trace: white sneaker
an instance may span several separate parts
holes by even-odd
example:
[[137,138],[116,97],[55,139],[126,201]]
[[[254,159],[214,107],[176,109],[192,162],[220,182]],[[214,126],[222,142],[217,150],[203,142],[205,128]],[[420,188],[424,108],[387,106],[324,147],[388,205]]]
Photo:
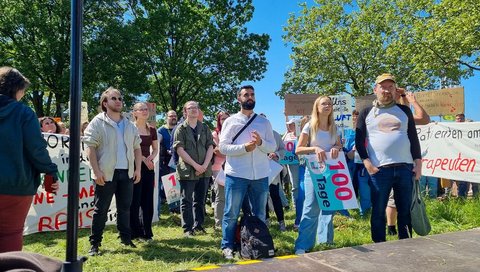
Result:
[[297,249],[295,252],[295,255],[302,255],[306,253],[305,250],[301,249]]
[[284,221],[280,221],[279,224],[279,229],[282,233],[283,232],[287,231],[286,226]]
[[234,258],[232,249],[228,248],[224,248],[222,251],[223,255],[225,259],[230,260]]

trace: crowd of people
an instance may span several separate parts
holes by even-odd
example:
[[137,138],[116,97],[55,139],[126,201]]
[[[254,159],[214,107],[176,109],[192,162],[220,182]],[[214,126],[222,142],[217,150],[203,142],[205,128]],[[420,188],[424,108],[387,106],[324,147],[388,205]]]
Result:
[[[181,199],[179,203],[169,203],[168,211],[180,214],[182,227],[185,238],[205,234],[206,203],[209,187],[213,192],[214,228],[222,231],[221,250],[226,259],[234,258],[236,229],[241,212],[256,216],[268,225],[270,208],[275,212],[278,230],[287,231],[283,208],[290,205],[287,195],[291,197],[295,210],[295,220],[292,228],[299,233],[294,245],[295,254],[308,253],[317,243],[334,243],[333,219],[336,212],[349,217],[348,211],[324,211],[318,204],[311,175],[307,169],[302,155],[315,154],[320,162],[326,161],[328,152],[333,159],[345,155],[359,205],[359,215],[370,216],[372,241],[378,242],[386,241],[386,234],[397,235],[399,239],[411,238],[410,209],[413,184],[418,179],[425,193],[431,197],[438,197],[439,179],[422,176],[420,147],[415,125],[430,123],[430,118],[412,94],[397,86],[395,77],[390,74],[382,74],[376,78],[374,90],[376,98],[371,105],[352,113],[355,130],[348,129],[341,133],[334,121],[332,98],[325,96],[318,97],[309,116],[305,116],[298,122],[293,119],[286,119],[287,132],[283,136],[274,131],[266,115],[254,113],[256,103],[254,86],[241,86],[236,93],[240,111],[234,114],[223,111],[215,115],[215,128],[212,132],[203,121],[203,114],[197,101],[187,101],[183,107],[183,118],[177,121],[177,114],[174,110],[167,111],[165,124],[158,129],[148,124],[149,112],[146,102],[135,103],[132,110],[134,120],[130,121],[121,113],[125,110],[121,91],[111,87],[102,93],[100,99],[101,112],[90,121],[82,124],[81,134],[86,145],[95,188],[94,207],[91,229],[89,255],[99,255],[109,208],[114,195],[117,209],[116,222],[121,244],[135,249],[135,240],[153,241],[152,220],[156,208],[159,215],[166,196],[164,190],[159,190],[158,206],[154,207],[155,170],[163,176],[174,172],[180,185]],[[41,133],[69,134],[68,129],[50,117],[37,118],[32,110],[19,102],[30,82],[21,73],[11,67],[1,67],[0,72],[0,124],[3,138],[21,139],[21,144],[9,145],[7,140],[1,142],[0,165],[6,169],[18,169],[18,171],[4,171],[0,184],[0,218],[12,218],[8,222],[0,221],[0,252],[21,250],[23,223],[40,181],[39,173],[46,173],[56,181],[57,167],[50,159]],[[299,163],[286,165],[281,173],[269,183],[270,160],[279,161],[285,153],[284,141],[297,141],[295,154],[300,158]],[[458,196],[465,197],[470,185],[478,195],[478,184],[457,181]],[[465,121],[464,114],[458,114],[457,122]],[[58,190],[58,185],[54,184],[52,191]],[[154,167],[158,156],[158,170]],[[283,187],[291,187],[291,193]]]

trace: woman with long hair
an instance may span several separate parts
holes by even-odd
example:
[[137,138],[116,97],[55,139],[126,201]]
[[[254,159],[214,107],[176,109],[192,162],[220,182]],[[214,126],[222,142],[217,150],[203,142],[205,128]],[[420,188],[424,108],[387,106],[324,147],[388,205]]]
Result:
[[[216,119],[216,127],[212,134],[215,145],[214,154],[214,162],[212,166],[213,177],[216,177],[226,160],[226,156],[220,153],[218,146],[223,123],[231,115],[223,110],[217,114]],[[224,210],[225,202],[225,197],[224,186],[219,184],[214,180],[214,186],[215,198],[213,207],[214,209],[214,217],[215,223],[214,227],[220,229],[222,228],[222,222]]]
[[[23,242],[23,231],[24,223],[33,199],[41,182],[40,173],[48,173],[54,182],[57,180],[57,166],[52,161],[47,150],[47,144],[40,132],[40,127],[34,111],[19,101],[25,94],[26,90],[30,83],[18,70],[10,67],[0,67],[0,140],[0,166],[2,174],[0,178],[0,252],[21,251]],[[50,189],[45,189],[51,192],[57,192],[59,183],[55,182]]]
[[[326,152],[330,152],[330,154],[333,159],[337,158],[342,147],[340,140],[334,121],[332,100],[327,96],[321,96],[315,100],[311,116],[310,122],[305,125],[300,136],[296,149],[296,154],[298,155],[315,153],[321,163],[327,159]],[[304,178],[305,196],[302,217],[299,228],[299,235],[295,243],[295,254],[302,254],[309,250],[314,246],[318,229],[327,242],[333,242],[333,212],[322,212],[319,207],[315,194],[312,180],[309,171],[306,169]]]
[[[156,129],[148,125],[147,122],[149,115],[149,111],[146,103],[141,102],[134,104],[133,111],[133,115],[135,119],[134,123],[138,130],[141,140],[142,159],[141,176],[141,181],[134,185],[133,195],[130,213],[130,223],[132,231],[132,239],[140,238],[149,241],[153,240],[152,224],[154,209],[154,180],[155,176],[154,169],[155,166],[153,161],[158,153],[158,146]],[[142,208],[142,220],[140,220],[139,209]]]
[[62,129],[58,123],[51,117],[45,116],[47,117],[42,117],[38,119],[39,121],[41,132],[48,133],[61,134],[62,130]]

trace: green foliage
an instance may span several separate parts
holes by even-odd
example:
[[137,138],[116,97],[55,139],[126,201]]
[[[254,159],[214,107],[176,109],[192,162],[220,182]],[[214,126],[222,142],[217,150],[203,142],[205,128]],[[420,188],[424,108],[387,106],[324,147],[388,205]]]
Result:
[[243,80],[259,80],[266,69],[266,61],[265,54],[268,47],[269,36],[265,34],[256,34],[248,33],[245,24],[251,19],[253,12],[252,0],[230,1],[209,1],[187,0],[183,1],[169,0],[165,1],[153,0],[131,1],[129,7],[132,19],[128,26],[132,35],[136,41],[136,46],[144,56],[144,68],[149,70],[149,94],[159,105],[160,111],[175,110],[179,112],[184,103],[190,100],[195,100],[199,102],[207,117],[212,115],[221,108],[232,109],[235,93],[234,88]]
[[[213,116],[219,109],[236,110],[235,97],[235,88],[240,82],[248,80],[255,81],[261,79],[267,64],[265,54],[269,46],[269,35],[249,33],[244,25],[252,19],[253,9],[252,0],[227,1],[175,0],[149,0],[139,1],[89,0],[84,3],[83,42],[83,101],[88,101],[91,117],[97,112],[98,100],[101,92],[110,86],[119,88],[125,97],[127,108],[140,96],[145,95],[158,105],[158,112],[165,112],[170,109],[179,110],[184,103],[190,100],[199,101],[206,116]],[[70,24],[70,0],[26,0],[22,1],[4,0],[0,8],[0,58],[1,64],[15,66],[33,82],[26,96],[39,115],[53,115],[60,116],[62,103],[66,109],[69,98]]]
[[[115,226],[107,226],[105,231],[101,249],[105,253],[100,256],[90,257],[84,266],[84,271],[173,271],[188,270],[196,267],[229,263],[222,256],[220,248],[221,231],[212,229],[213,221],[213,211],[207,206],[206,235],[198,235],[191,238],[184,238],[179,216],[162,214],[160,222],[154,224],[154,242],[150,243],[142,242],[136,242],[138,248],[134,249],[126,248],[120,245],[117,231]],[[480,226],[480,218],[478,214],[480,198],[466,200],[452,199],[446,201],[426,200],[427,211],[432,225],[432,234],[437,234],[470,229]],[[360,217],[355,209],[350,211],[354,220],[338,215],[334,217],[335,234],[334,245],[318,245],[313,249],[315,251],[354,246],[372,243],[370,236],[370,226],[369,217]],[[35,252],[61,259],[65,259],[65,232],[52,232],[50,233],[40,233],[29,235],[24,238],[24,251]],[[294,241],[299,234],[291,229],[295,218],[294,211],[290,210],[285,213],[285,220],[287,224],[288,232],[279,232],[277,223],[273,222],[275,218],[271,219],[272,225],[270,229],[276,249],[276,256],[281,256],[293,254]],[[83,229],[79,231],[78,256],[86,255],[90,246],[88,240],[89,230]],[[388,236],[387,240],[396,240],[396,237]]]
[[461,78],[471,77],[473,70],[480,70],[480,48],[478,43],[480,24],[480,10],[478,1],[445,0],[441,1],[431,0],[422,0],[418,1],[406,0],[385,1],[381,0],[317,0],[315,5],[309,8],[305,3],[300,14],[291,16],[285,29],[287,33],[283,38],[294,45],[291,57],[294,63],[293,67],[285,74],[285,81],[278,93],[281,97],[286,93],[313,93],[334,94],[345,92],[357,96],[370,93],[376,76],[385,72],[395,73],[401,86],[407,86],[412,90],[432,89],[459,83]]

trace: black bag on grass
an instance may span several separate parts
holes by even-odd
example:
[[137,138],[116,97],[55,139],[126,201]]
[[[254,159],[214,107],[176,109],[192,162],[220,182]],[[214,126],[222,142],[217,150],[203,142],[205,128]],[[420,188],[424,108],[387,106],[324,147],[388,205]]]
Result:
[[265,223],[255,216],[243,216],[240,223],[241,231],[240,230],[241,242],[241,247],[240,254],[242,258],[249,259],[255,259],[270,258],[274,256],[274,246],[272,237],[269,232],[269,230]]

